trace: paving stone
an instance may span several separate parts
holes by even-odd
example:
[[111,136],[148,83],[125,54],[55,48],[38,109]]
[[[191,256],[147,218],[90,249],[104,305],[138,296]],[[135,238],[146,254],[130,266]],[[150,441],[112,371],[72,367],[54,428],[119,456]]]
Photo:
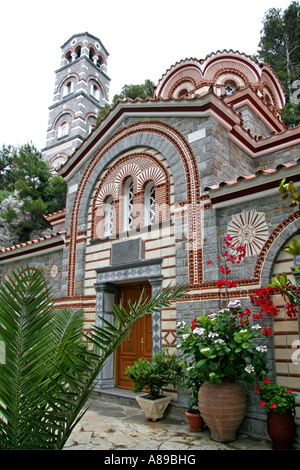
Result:
[[159,448],[161,450],[188,450],[190,446],[189,445],[188,443],[172,442],[163,442]]
[[271,442],[252,439],[244,435],[238,435],[236,441],[229,443],[221,443],[214,441],[210,438],[210,432],[207,428],[197,433],[191,431],[185,419],[178,419],[167,415],[164,419],[154,422],[148,421],[142,412],[134,407],[120,406],[92,399],[90,408],[74,429],[64,449],[69,450],[154,450],[168,451],[172,450],[176,451],[185,450],[189,451],[206,450],[272,450]]
[[157,450],[159,449],[161,444],[159,441],[153,440],[144,440],[144,441],[137,445],[134,449],[135,450]]

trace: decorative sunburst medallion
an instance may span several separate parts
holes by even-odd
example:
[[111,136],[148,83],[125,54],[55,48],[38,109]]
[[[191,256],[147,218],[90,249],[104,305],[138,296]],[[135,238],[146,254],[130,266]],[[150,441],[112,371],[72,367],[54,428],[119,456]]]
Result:
[[52,279],[53,282],[55,282],[55,280],[59,275],[61,278],[61,271],[58,267],[55,260],[50,270],[49,274]]
[[251,211],[244,211],[241,213],[233,215],[231,222],[228,225],[227,232],[232,238],[232,243],[236,246],[245,245],[246,252],[246,256],[250,257],[259,254],[265,242],[269,236],[268,226],[265,219],[265,214],[262,212],[257,212],[255,209]]
[[57,277],[58,273],[58,268],[56,264],[53,264],[52,268],[51,266],[50,274],[53,279],[55,279]]

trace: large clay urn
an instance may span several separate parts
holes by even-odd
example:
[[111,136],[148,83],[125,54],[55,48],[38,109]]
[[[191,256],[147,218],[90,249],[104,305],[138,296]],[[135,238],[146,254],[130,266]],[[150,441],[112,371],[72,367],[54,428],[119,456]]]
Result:
[[236,434],[246,414],[246,397],[245,392],[241,384],[236,383],[229,381],[225,381],[219,384],[212,384],[205,382],[200,386],[198,404],[201,415],[208,428],[210,429],[212,439],[221,442],[228,442],[236,440]]

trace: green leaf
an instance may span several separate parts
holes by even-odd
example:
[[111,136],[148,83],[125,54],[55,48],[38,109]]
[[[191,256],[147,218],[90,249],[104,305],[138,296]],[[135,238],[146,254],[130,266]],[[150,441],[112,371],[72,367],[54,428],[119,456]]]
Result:
[[[32,270],[28,267],[18,269],[5,277],[0,288],[0,336],[6,347],[5,363],[0,366],[1,377],[0,384],[0,449],[11,450],[40,449],[61,450],[82,414],[82,410],[97,383],[97,378],[107,359],[127,336],[134,322],[144,315],[167,306],[171,303],[183,297],[188,288],[184,286],[171,286],[157,291],[147,303],[141,299],[126,312],[121,306],[112,306],[116,316],[112,324],[101,318],[101,328],[93,328],[91,333],[87,336],[83,333],[84,319],[84,311],[58,310],[54,309],[53,294],[45,282],[42,269]],[[95,347],[92,352],[84,341],[89,341]]]
[[205,367],[206,363],[207,363],[207,359],[202,359],[196,363],[196,368],[200,368]]
[[293,238],[289,245],[289,248],[283,250],[285,251],[285,252],[294,256],[296,255],[300,255],[300,243],[294,238]]
[[214,362],[210,362],[209,367],[211,370],[217,370],[218,368],[218,364]]

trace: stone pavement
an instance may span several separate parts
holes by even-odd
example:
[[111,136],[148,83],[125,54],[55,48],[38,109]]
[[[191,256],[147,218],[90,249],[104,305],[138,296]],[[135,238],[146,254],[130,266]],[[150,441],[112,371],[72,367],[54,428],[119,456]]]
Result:
[[227,443],[220,443],[212,440],[208,428],[201,432],[191,432],[186,420],[169,414],[161,420],[156,422],[148,421],[140,408],[93,399],[89,403],[89,409],[77,425],[63,450],[79,450],[142,451],[187,451],[212,450],[272,450],[272,444],[268,441],[252,439],[240,434],[235,442]]

